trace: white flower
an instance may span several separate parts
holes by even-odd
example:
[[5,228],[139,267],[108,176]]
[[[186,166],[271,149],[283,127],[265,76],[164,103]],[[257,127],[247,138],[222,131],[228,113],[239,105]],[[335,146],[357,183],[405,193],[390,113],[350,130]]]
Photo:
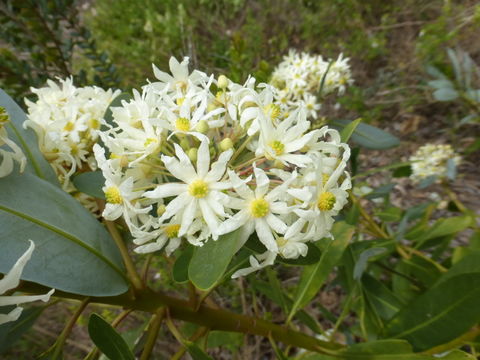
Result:
[[112,160],[106,160],[105,155],[105,150],[96,143],[93,148],[96,159],[105,179],[105,184],[102,189],[105,194],[106,200],[105,208],[102,215],[106,220],[114,220],[123,215],[126,220],[128,225],[132,226],[132,218],[139,214],[144,214],[149,212],[152,207],[141,208],[133,202],[141,197],[142,191],[134,191],[134,181],[133,177],[124,177],[121,172],[115,170],[112,166]]
[[236,278],[246,276],[251,273],[255,272],[265,267],[273,264],[276,258],[277,254],[276,252],[267,251],[262,254],[255,255],[255,256],[251,255],[249,258],[250,267],[238,270],[232,275],[232,278]]
[[447,177],[448,169],[448,161],[452,160],[455,166],[459,165],[461,161],[461,157],[456,154],[450,144],[445,145],[427,144],[420,147],[414,155],[410,157],[412,171],[411,178],[413,181],[418,182],[428,177],[435,176],[440,179],[443,179]]
[[170,57],[169,66],[172,75],[169,74],[160,70],[154,65],[153,66],[154,75],[160,81],[151,84],[153,88],[161,90],[167,87],[170,91],[174,91],[186,92],[189,86],[196,85],[202,81],[205,77],[205,74],[197,70],[196,70],[190,74],[188,68],[189,58],[185,56],[180,64],[174,57]]
[[[18,259],[12,268],[0,281],[0,294],[4,294],[6,292],[15,288],[19,285],[20,278],[24,267],[29,260],[35,247],[34,243],[30,239],[30,245],[26,252]],[[0,296],[0,306],[16,305],[40,300],[44,302],[50,301],[49,300],[54,291],[53,289],[44,295],[32,296],[18,296],[14,295],[8,296]],[[17,307],[7,314],[0,314],[0,324],[12,321],[16,321],[19,317],[23,309],[17,306]]]
[[306,120],[305,111],[298,109],[293,112],[288,118],[282,121],[276,126],[268,119],[264,117],[260,117],[260,122],[261,128],[259,141],[259,145],[256,152],[257,157],[262,155],[269,159],[280,160],[283,164],[292,164],[301,167],[305,166],[312,161],[310,157],[304,154],[297,154],[295,153],[304,147],[311,139],[314,133],[313,132],[305,133],[310,126],[310,122]]
[[221,153],[217,161],[210,166],[210,155],[208,141],[203,140],[198,150],[196,170],[193,166],[189,158],[178,144],[174,144],[177,158],[162,155],[162,160],[167,170],[176,178],[183,182],[170,183],[158,185],[155,190],[146,192],[144,197],[155,199],[161,199],[176,196],[173,200],[169,202],[164,213],[159,220],[165,221],[183,209],[180,229],[178,235],[182,236],[186,234],[197,215],[197,211],[200,211],[201,215],[208,226],[214,239],[218,238],[218,228],[220,224],[220,220],[228,216],[223,209],[229,197],[221,191],[230,187],[229,183],[221,180],[225,172],[227,163],[232,155],[232,149]]
[[[9,117],[4,107],[0,107],[0,178],[9,175],[13,170],[14,166],[14,162],[18,162],[20,166],[20,172],[23,172],[26,164],[26,158],[21,149],[16,143],[9,139],[7,131],[4,125],[9,121]],[[5,149],[5,147],[9,148],[10,150]]]
[[121,91],[105,90],[98,87],[74,87],[72,77],[64,80],[58,78],[59,84],[51,80],[47,80],[47,86],[40,88],[31,88],[32,92],[38,96],[37,101],[33,102],[27,99],[25,101],[28,107],[27,119],[24,123],[24,127],[30,127],[36,132],[39,143],[39,147],[41,151],[54,168],[63,186],[64,190],[69,191],[73,190],[69,180],[71,175],[78,169],[89,165],[89,160],[91,156],[92,145],[97,141],[100,127],[105,124],[104,115],[109,105],[115,97],[119,95]]
[[235,172],[229,170],[229,177],[236,194],[241,197],[231,201],[228,206],[233,209],[239,210],[236,214],[222,223],[219,230],[220,234],[224,234],[229,233],[243,226],[242,232],[243,242],[255,231],[259,239],[269,251],[277,253],[278,248],[274,233],[284,234],[287,230],[287,225],[282,221],[278,215],[290,213],[291,209],[288,208],[286,203],[278,200],[282,193],[286,191],[290,182],[294,180],[296,173],[293,173],[291,179],[269,191],[270,181],[263,170],[254,166],[256,185],[255,190],[250,189],[244,180],[240,179]]

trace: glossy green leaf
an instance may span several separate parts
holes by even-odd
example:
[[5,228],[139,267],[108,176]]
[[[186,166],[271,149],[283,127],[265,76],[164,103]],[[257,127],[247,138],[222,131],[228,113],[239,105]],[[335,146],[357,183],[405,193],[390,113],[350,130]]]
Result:
[[60,186],[58,179],[52,167],[43,156],[38,147],[38,141],[35,132],[31,129],[24,129],[23,124],[27,117],[26,115],[17,103],[0,88],[0,106],[5,108],[9,115],[11,120],[6,128],[10,138],[18,145],[21,147],[27,159],[27,163],[25,171],[35,174],[39,177],[57,186]]
[[206,244],[201,247],[196,247],[188,268],[188,275],[193,284],[198,288],[203,290],[207,290],[216,284],[222,277],[235,253],[238,249],[240,230],[233,231],[235,232],[220,236],[217,240],[210,239]]
[[[426,241],[432,239],[449,235],[457,233],[464,230],[471,225],[473,219],[469,216],[459,216],[453,217],[440,219],[435,222],[429,229],[425,230],[423,234],[415,239],[417,247]],[[411,237],[407,235],[408,239]]]
[[405,305],[397,296],[380,281],[368,274],[365,274],[362,278],[362,285],[364,292],[369,299],[372,304],[381,318],[387,320],[391,318]]
[[[399,145],[400,143],[399,139],[385,131],[370,125],[362,123],[360,123],[356,128],[351,137],[352,141],[360,146],[370,149],[378,150],[391,148]],[[347,120],[335,120],[331,122],[332,126],[338,129],[344,129],[350,122]]]
[[343,351],[340,355],[343,359],[360,360],[412,360],[435,359],[433,356],[418,354],[413,353],[411,345],[408,342],[400,340],[378,340],[354,345]]
[[478,274],[480,277],[480,250],[472,250],[468,253],[445,273],[440,277],[435,285],[437,285],[454,277],[459,275],[466,274]]
[[0,180],[0,248],[0,272],[7,273],[14,262],[28,247],[28,239],[34,240],[36,247],[31,259],[25,267],[22,279],[27,280],[68,292],[91,296],[111,296],[120,294],[128,290],[123,264],[118,249],[106,230],[79,202],[59,188],[29,173],[19,175],[11,175]]
[[102,189],[105,183],[105,180],[101,171],[95,171],[91,172],[87,172],[81,173],[73,177],[72,181],[76,188],[78,190],[86,194],[94,197],[100,199],[105,199],[105,195]]
[[355,264],[353,272],[353,277],[355,280],[359,280],[362,276],[367,267],[368,262],[371,258],[384,253],[387,252],[387,249],[382,247],[373,247],[363,251],[360,255],[356,263]]
[[223,331],[219,331],[215,330],[216,331],[210,331],[208,335],[208,339],[207,346],[209,348],[221,347],[225,347],[233,351],[234,351],[242,346],[244,334],[240,333]]
[[480,321],[480,308],[477,303],[480,296],[480,274],[461,274],[442,282],[428,290],[408,304],[389,322],[387,329],[388,337],[404,339],[410,342],[416,351],[423,351],[448,342],[468,331],[471,327]]
[[96,346],[111,360],[135,360],[135,357],[122,337],[113,327],[100,316],[94,313],[89,317],[88,330],[90,337]]
[[344,251],[354,232],[355,228],[344,222],[336,222],[332,229],[332,233],[334,238],[327,246],[322,253],[321,257],[317,264],[306,266],[303,271],[296,292],[293,305],[289,314],[288,321],[294,316],[297,310],[305,306],[318,292],[332,270],[341,258]]
[[362,120],[363,119],[359,118],[349,123],[340,131],[341,141],[345,143],[348,142],[348,141]]
[[172,272],[172,276],[174,281],[178,283],[184,283],[189,280],[188,275],[188,270],[190,261],[193,255],[194,249],[194,245],[188,245],[185,249],[176,260],[173,267]]

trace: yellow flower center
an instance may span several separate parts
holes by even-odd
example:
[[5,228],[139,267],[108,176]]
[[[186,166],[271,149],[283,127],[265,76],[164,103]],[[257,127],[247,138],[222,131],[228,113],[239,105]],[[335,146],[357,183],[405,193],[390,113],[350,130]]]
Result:
[[318,198],[317,206],[319,210],[323,211],[327,211],[332,209],[334,207],[336,200],[335,195],[330,192],[322,192]]
[[269,212],[269,207],[270,209],[269,203],[263,198],[259,198],[261,199],[256,199],[250,202],[250,211],[253,217],[258,218],[260,218],[266,216]]
[[74,128],[74,123],[72,122],[68,122],[65,126],[63,130],[66,131],[72,131]]
[[106,200],[108,203],[117,204],[122,204],[123,200],[123,199],[117,186],[112,186],[110,187],[109,187],[104,191],[106,199]]
[[190,130],[190,122],[188,119],[181,117],[177,119],[175,123],[175,126],[178,131],[182,131],[186,132]]
[[274,141],[269,144],[269,145],[274,151],[277,156],[282,155],[284,152],[285,145],[281,142],[277,140]]
[[89,119],[88,122],[88,126],[91,128],[96,130],[100,128],[100,121],[99,121],[96,119]]
[[205,197],[208,193],[209,190],[208,185],[205,181],[199,179],[194,181],[188,186],[188,188],[189,194],[197,198],[201,198]]
[[269,114],[272,121],[276,119],[280,116],[281,112],[281,110],[279,106],[275,104],[269,104],[264,107],[264,109],[265,113]]
[[179,230],[180,228],[180,224],[171,224],[173,225],[169,225],[164,228],[164,231],[168,238],[174,238],[178,237]]

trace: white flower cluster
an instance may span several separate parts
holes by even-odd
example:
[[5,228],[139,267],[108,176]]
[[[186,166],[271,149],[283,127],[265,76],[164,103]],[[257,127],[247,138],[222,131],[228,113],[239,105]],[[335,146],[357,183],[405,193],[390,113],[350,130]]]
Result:
[[0,178],[4,177],[10,174],[13,170],[15,161],[18,162],[20,167],[20,172],[23,172],[26,164],[26,158],[21,149],[16,143],[9,139],[7,131],[5,126],[10,120],[9,116],[4,107],[0,107]]
[[[30,240],[30,245],[26,252],[18,259],[10,271],[0,281],[0,294],[2,294],[17,287],[19,283],[21,275],[26,264],[30,259],[35,247],[33,241]],[[44,295],[26,296],[17,296],[13,295],[7,296],[0,296],[0,307],[5,306],[16,305],[40,300],[44,302],[48,301],[55,290],[53,289]],[[12,321],[16,321],[22,313],[22,308],[18,306],[7,314],[0,314],[0,325]]]
[[456,167],[461,163],[461,157],[456,154],[451,145],[437,144],[426,144],[418,149],[414,155],[409,158],[409,161],[413,163],[411,165],[412,171],[411,178],[415,183],[432,176],[435,176],[439,179],[443,179],[447,177],[448,167],[448,160],[452,159]]
[[[348,63],[349,59],[340,54],[337,60],[325,60],[319,55],[311,55],[307,53],[298,53],[294,50],[290,50],[289,54],[283,58],[283,60],[275,69],[271,80],[271,84],[280,90],[276,95],[277,102],[282,111],[288,112],[301,106],[305,106],[307,110],[307,117],[317,118],[317,113],[322,106],[318,101],[318,95],[326,95],[332,93],[337,90],[341,95],[345,90],[347,85],[351,85],[353,81],[351,74],[350,67]],[[325,77],[323,84],[321,80]]]
[[66,191],[73,191],[70,178],[76,171],[95,168],[94,158],[92,152],[92,146],[97,140],[100,127],[105,123],[104,114],[112,100],[118,95],[121,91],[104,90],[96,86],[88,87],[75,87],[71,77],[64,80],[59,79],[59,84],[49,79],[46,87],[30,89],[39,97],[36,102],[25,100],[28,107],[28,119],[24,122],[24,127],[31,127],[37,134],[39,145],[41,151],[54,168]]
[[106,219],[114,220],[122,216],[134,238],[137,253],[149,253],[165,248],[168,254],[175,250],[183,240],[200,247],[206,241],[221,241],[220,236],[239,230],[239,250],[254,232],[265,248],[265,253],[250,258],[251,267],[237,272],[235,276],[244,275],[259,268],[273,263],[276,256],[292,259],[307,255],[307,243],[329,235],[335,217],[346,203],[351,183],[345,168],[350,152],[348,145],[341,143],[338,131],[325,127],[311,131],[305,107],[300,106],[286,115],[280,113],[274,102],[274,88],[266,84],[255,85],[255,79],[251,78],[243,85],[233,83],[223,75],[217,79],[199,71],[188,72],[188,57],[180,63],[171,57],[170,64],[171,75],[154,68],[157,81],[144,86],[141,93],[136,91],[130,101],[122,101],[122,106],[112,109],[114,126],[100,135],[106,148],[94,145],[95,156],[106,180],[104,191],[107,203],[103,215]]

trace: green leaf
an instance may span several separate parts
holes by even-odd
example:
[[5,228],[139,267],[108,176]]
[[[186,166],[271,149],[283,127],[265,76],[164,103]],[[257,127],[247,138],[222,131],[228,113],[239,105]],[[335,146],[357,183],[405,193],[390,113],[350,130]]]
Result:
[[188,276],[188,272],[189,264],[193,255],[194,249],[194,245],[188,245],[187,247],[176,260],[173,267],[172,272],[172,277],[175,282],[180,283],[184,283],[189,280]]
[[105,180],[101,171],[94,171],[92,172],[87,172],[81,173],[73,177],[72,181],[76,189],[86,194],[94,197],[100,199],[105,199],[105,195],[102,189],[105,183]]
[[383,247],[373,247],[363,251],[360,255],[356,263],[355,264],[353,272],[353,277],[355,280],[359,280],[362,276],[367,267],[368,262],[371,258],[384,253],[387,252],[387,249]]
[[[380,129],[370,125],[362,123],[360,123],[356,128],[351,137],[352,141],[359,145],[368,149],[372,149],[379,150],[391,148],[399,145],[400,143],[398,138]],[[349,120],[335,120],[331,122],[332,126],[336,128],[343,129],[349,124]]]
[[111,360],[135,360],[135,357],[124,340],[111,325],[100,316],[94,313],[89,317],[88,330],[90,337],[97,347]]
[[36,135],[32,129],[24,129],[23,124],[27,117],[21,108],[0,88],[0,106],[5,108],[9,115],[11,120],[8,124],[7,131],[11,140],[21,147],[27,159],[27,163],[25,171],[31,173],[35,174],[39,177],[57,186],[61,186],[53,169],[40,151],[38,145],[38,141]]
[[405,304],[389,289],[380,281],[368,274],[365,274],[362,278],[362,286],[365,293],[369,300],[375,308],[380,317],[387,320],[393,317]]
[[33,240],[37,246],[23,273],[23,279],[68,292],[90,296],[111,296],[123,293],[128,289],[123,265],[119,251],[107,231],[79,202],[59,188],[31,174],[26,173],[22,175],[13,174],[0,180],[0,248],[0,272],[5,273],[12,267],[14,262],[28,248],[28,239]]
[[408,177],[412,174],[412,170],[411,165],[405,165],[407,166],[402,166],[397,168],[393,171],[392,176],[396,178],[404,177]]
[[207,346],[209,348],[221,347],[225,347],[232,351],[234,351],[242,346],[244,334],[240,333],[223,331],[210,331],[208,335],[208,339]]
[[[15,344],[15,342],[19,340],[23,334],[27,332],[33,325],[37,319],[48,305],[43,306],[36,306],[23,310],[22,314],[18,320],[14,322],[10,322],[0,325],[0,354],[4,352]],[[0,311],[1,313],[5,313],[4,311]]]
[[211,357],[202,350],[199,346],[194,343],[190,341],[184,340],[183,344],[186,348],[188,352],[191,356],[193,360],[213,360],[213,358]]
[[400,340],[378,340],[354,345],[343,351],[340,355],[343,358],[350,360],[362,359],[363,360],[412,360],[435,359],[433,356],[418,354],[413,353],[411,345],[408,342]]
[[304,307],[317,293],[334,267],[340,260],[344,251],[354,232],[355,228],[344,222],[336,222],[332,229],[334,240],[330,241],[322,253],[321,257],[317,264],[306,266],[303,271],[296,292],[291,310],[288,317],[288,322],[294,316],[298,309]]
[[188,274],[190,279],[195,286],[202,290],[207,290],[214,286],[222,277],[235,253],[238,249],[238,244],[240,236],[240,229],[233,232],[219,237],[216,241],[212,239],[208,240],[202,247],[196,247],[188,268]]
[[436,100],[441,101],[451,101],[457,99],[459,95],[457,91],[451,88],[442,88],[434,91],[433,95]]
[[392,206],[381,211],[375,212],[375,215],[379,217],[382,221],[389,222],[396,222],[401,220],[403,213],[402,209]]
[[[435,222],[430,228],[424,231],[422,235],[412,239],[416,242],[416,247],[418,247],[422,244],[428,240],[445,236],[457,233],[464,230],[470,226],[472,222],[472,218],[469,216],[459,216],[453,217],[440,219]],[[405,237],[411,238],[408,233]]]
[[456,338],[466,332],[480,320],[480,308],[477,303],[480,295],[480,274],[463,274],[451,278],[428,290],[408,304],[391,320],[387,327],[387,336],[394,338],[401,338],[409,341],[416,351],[423,351],[448,342]]
[[480,276],[480,250],[470,250],[470,253],[468,253],[462,258],[445,273],[440,277],[435,285],[437,285],[458,275],[475,273]]
[[341,141],[345,143],[348,142],[348,141],[362,120],[363,119],[359,118],[349,123],[342,129],[340,133]]

